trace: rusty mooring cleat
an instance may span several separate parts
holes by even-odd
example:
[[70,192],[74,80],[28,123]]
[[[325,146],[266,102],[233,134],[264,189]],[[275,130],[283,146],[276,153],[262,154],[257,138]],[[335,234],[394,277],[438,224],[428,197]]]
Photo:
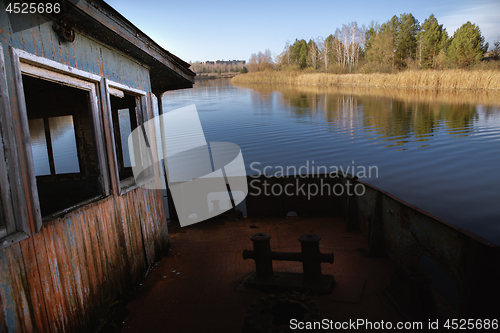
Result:
[[[307,234],[300,236],[298,240],[301,242],[301,252],[279,252],[271,251],[270,243],[271,235],[266,233],[258,233],[250,236],[254,246],[254,250],[243,250],[243,259],[255,259],[256,271],[252,273],[245,281],[245,287],[256,287],[266,289],[309,291],[317,293],[330,293],[334,284],[334,279],[332,275],[324,275],[321,271],[321,263],[326,262],[333,263],[334,259],[333,253],[321,253],[319,249],[319,241],[321,237],[315,234]],[[272,260],[293,261],[300,261],[303,265],[303,273],[273,272]]]

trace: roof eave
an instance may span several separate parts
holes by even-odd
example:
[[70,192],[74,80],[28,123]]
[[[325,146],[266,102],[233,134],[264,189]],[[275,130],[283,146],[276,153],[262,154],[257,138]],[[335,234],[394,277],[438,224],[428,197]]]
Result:
[[[196,74],[189,69],[190,65],[161,47],[149,37],[105,2],[100,0],[67,0],[72,6],[62,17],[66,21],[75,29],[84,33],[97,40],[124,52],[150,68],[150,74],[152,90],[155,94],[160,95],[165,91],[192,87],[194,83],[194,78]],[[57,20],[61,17],[52,17]]]

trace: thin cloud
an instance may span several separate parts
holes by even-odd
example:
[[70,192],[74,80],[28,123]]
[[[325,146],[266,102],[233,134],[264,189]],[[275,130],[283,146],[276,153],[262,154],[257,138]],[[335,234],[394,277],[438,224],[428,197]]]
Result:
[[442,16],[438,19],[442,23],[447,30],[450,36],[461,26],[468,21],[479,26],[483,35],[488,42],[492,44],[493,40],[500,36],[500,21],[498,17],[500,13],[500,2],[496,1],[479,4],[449,12],[448,15]]

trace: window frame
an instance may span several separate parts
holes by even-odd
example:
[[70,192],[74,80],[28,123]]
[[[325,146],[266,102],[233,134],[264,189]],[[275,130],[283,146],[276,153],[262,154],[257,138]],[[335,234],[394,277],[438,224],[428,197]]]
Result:
[[[34,55],[19,49],[11,48],[14,71],[15,87],[17,95],[21,129],[23,140],[22,144],[26,161],[28,177],[28,192],[30,190],[31,204],[36,233],[41,229],[43,222],[49,220],[94,201],[110,195],[110,183],[105,148],[105,142],[102,127],[102,112],[99,101],[99,86],[102,79],[101,77],[58,62]],[[28,122],[22,75],[26,75],[87,91],[90,99],[90,110],[94,135],[100,183],[101,195],[42,218],[38,194]]]
[[[3,211],[2,218],[5,225],[5,233],[0,238],[0,250],[16,243],[30,237],[31,232],[28,223],[26,206],[23,194],[23,187],[21,183],[21,175],[17,166],[18,157],[15,143],[10,98],[8,89],[4,53],[2,45],[0,43],[0,128],[1,130],[0,141],[0,206]],[[9,161],[12,165],[9,168]]]
[[116,148],[117,148],[116,141],[120,138],[115,138],[114,131],[114,125],[113,121],[110,95],[118,96],[119,97],[126,93],[133,96],[138,97],[140,102],[136,106],[137,127],[141,126],[149,120],[148,113],[148,103],[147,92],[104,78],[105,94],[107,99],[108,119],[110,126],[109,130],[111,142],[113,147],[112,152],[114,164],[114,171],[117,187],[117,192],[119,195],[123,195],[128,192],[154,180],[156,176],[154,173],[139,182],[135,182],[134,176],[121,180],[119,176],[118,159]]

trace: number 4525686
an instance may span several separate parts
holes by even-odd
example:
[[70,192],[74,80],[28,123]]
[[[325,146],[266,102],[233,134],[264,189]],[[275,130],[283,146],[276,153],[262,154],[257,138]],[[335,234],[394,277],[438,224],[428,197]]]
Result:
[[452,319],[450,320],[448,319],[443,326],[448,329],[487,329],[485,330],[492,329],[497,330],[499,326],[498,319],[489,320],[491,319]]
[[19,14],[19,13],[24,14],[30,14],[28,13],[35,14],[33,13],[41,14],[45,13],[49,14],[56,13],[60,13],[61,9],[60,3],[56,2],[57,3],[53,3],[47,2],[49,3],[9,3],[6,8],[6,12],[10,13]]

